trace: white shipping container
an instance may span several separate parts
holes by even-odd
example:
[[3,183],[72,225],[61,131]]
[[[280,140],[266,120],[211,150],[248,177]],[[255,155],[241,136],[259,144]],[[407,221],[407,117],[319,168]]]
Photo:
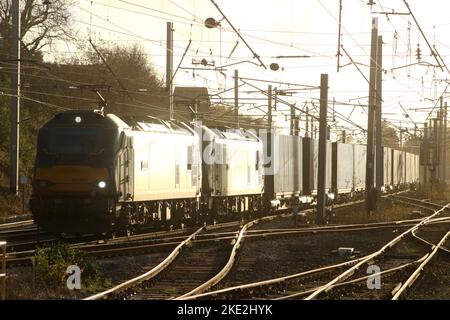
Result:
[[385,186],[391,185],[392,175],[392,168],[391,164],[392,162],[392,149],[388,147],[383,147],[383,181]]
[[354,149],[353,158],[354,156],[354,166],[353,183],[355,191],[360,191],[365,189],[366,169],[366,159],[367,149],[365,145],[358,145],[353,145]]
[[273,140],[273,144],[274,174],[274,190],[277,197],[299,195],[302,193],[303,182],[302,175],[302,138],[298,136],[282,135],[276,135]]
[[353,187],[353,174],[354,158],[353,154],[354,152],[354,148],[352,144],[337,143],[337,173],[336,171],[337,185],[338,193],[347,193],[351,191]]
[[[331,161],[332,157],[332,147],[331,143],[328,139],[326,142],[326,170],[325,189],[326,192],[331,191],[332,169]],[[313,140],[313,187],[312,194],[317,194],[318,169],[318,164],[319,144],[319,140]]]

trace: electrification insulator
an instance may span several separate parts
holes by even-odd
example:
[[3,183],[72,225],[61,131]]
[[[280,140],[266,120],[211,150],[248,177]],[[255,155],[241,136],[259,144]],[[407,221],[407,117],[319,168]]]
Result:
[[417,46],[416,53],[416,57],[419,62],[421,59],[421,50],[419,44]]

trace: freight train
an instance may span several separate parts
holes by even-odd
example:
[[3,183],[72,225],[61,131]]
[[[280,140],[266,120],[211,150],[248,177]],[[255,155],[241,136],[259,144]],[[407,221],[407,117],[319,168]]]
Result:
[[[52,233],[66,233],[85,234],[102,233],[111,234],[119,230],[131,230],[141,226],[160,228],[200,222],[212,222],[222,218],[242,218],[259,215],[273,209],[286,207],[293,203],[307,204],[313,202],[317,191],[318,141],[310,138],[261,132],[253,130],[209,127],[195,121],[191,124],[148,117],[121,117],[96,111],[72,110],[57,114],[39,130],[30,207],[36,224],[42,229]],[[326,177],[326,189],[329,201],[356,197],[364,192],[366,146],[360,145],[327,142]],[[384,185],[387,191],[418,180],[419,168],[418,155],[384,147]]]

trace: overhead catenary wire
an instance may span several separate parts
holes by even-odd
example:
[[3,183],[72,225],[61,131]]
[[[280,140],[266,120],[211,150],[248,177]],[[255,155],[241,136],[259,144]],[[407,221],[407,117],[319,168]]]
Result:
[[[213,84],[214,87],[214,82],[212,82]],[[187,20],[185,21],[189,21],[191,20]],[[186,12],[188,12],[187,10]],[[244,28],[243,30],[245,30]],[[200,24],[199,23],[199,25],[200,25]],[[397,89],[397,88],[396,87],[396,89]],[[116,88],[116,90],[117,90],[117,89]],[[343,92],[344,92],[344,91],[343,90]]]
[[[425,41],[431,52],[431,55],[434,57],[438,64],[442,71],[443,69],[441,63],[438,59],[438,57],[435,51],[437,51],[436,49],[431,46],[427,38],[421,28],[418,22],[409,5],[407,1],[405,0],[403,0],[403,1],[407,8],[416,25],[417,26]],[[442,63],[447,71],[449,74],[450,72],[450,71],[447,67],[445,63],[445,62],[442,61]]]

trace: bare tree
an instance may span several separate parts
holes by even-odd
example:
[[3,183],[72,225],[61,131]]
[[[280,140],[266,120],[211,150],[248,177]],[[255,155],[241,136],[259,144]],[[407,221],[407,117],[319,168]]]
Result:
[[399,147],[399,138],[395,129],[385,120],[382,123],[382,145],[386,147],[397,148]]
[[[70,8],[75,0],[19,0],[21,11],[21,37],[25,50],[24,55],[36,56],[42,48],[52,44],[56,40],[66,41],[75,39],[73,29],[71,26],[71,15]],[[12,20],[11,3],[14,0],[0,0],[0,40],[3,48],[2,52],[3,58],[9,54],[8,50],[10,41]]]

